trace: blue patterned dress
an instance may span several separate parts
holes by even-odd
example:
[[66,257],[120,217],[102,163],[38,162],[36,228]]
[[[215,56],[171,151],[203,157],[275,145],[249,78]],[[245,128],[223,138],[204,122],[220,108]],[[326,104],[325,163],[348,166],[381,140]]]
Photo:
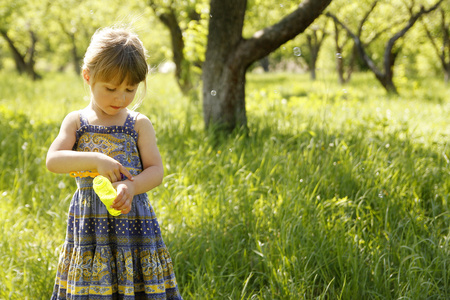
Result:
[[[178,289],[170,256],[161,236],[161,231],[154,212],[146,193],[134,196],[130,213],[115,217],[111,216],[93,190],[92,185],[93,178],[76,178],[78,188],[73,197],[70,205],[65,243],[61,250],[52,299],[182,299]],[[77,132],[74,150],[79,151],[102,152],[115,159],[128,169],[133,176],[137,175],[143,170],[137,147],[138,134],[134,129],[137,113],[130,112],[124,126],[105,126],[90,125],[85,117],[80,113],[81,126]]]

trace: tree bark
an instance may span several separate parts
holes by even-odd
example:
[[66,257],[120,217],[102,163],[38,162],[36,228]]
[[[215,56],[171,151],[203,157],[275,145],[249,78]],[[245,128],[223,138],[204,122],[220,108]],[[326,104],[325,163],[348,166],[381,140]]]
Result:
[[[212,0],[210,6],[210,15],[208,41],[203,68],[203,106],[204,120],[206,128],[210,127],[211,123],[226,130],[231,130],[238,124],[242,126],[246,126],[245,99],[245,73],[249,63],[243,64],[243,62],[237,60],[236,54],[239,44],[242,40],[242,32],[243,24],[247,2],[246,0],[232,0],[226,1],[216,0]],[[263,55],[257,59],[263,58]]]
[[203,70],[203,106],[204,120],[206,128],[214,127],[230,131],[238,127],[247,127],[247,120],[245,108],[245,75],[248,67],[254,62],[266,56],[280,46],[305,30],[322,12],[332,0],[307,0],[302,2],[295,11],[285,17],[275,25],[266,28],[257,32],[249,39],[243,39],[242,34],[243,23],[247,4],[247,0],[211,0],[210,9],[211,18],[209,24],[208,42]]

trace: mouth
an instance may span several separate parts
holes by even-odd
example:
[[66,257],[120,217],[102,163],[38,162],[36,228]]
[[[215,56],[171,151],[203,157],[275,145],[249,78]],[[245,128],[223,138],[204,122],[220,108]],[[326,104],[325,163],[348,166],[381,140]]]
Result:
[[112,106],[110,107],[116,110],[120,109],[122,107],[118,106]]

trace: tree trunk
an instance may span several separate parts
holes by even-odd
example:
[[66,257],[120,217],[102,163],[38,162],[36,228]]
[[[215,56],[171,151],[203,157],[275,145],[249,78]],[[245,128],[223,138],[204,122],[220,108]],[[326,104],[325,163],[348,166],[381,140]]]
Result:
[[[33,31],[30,30],[29,33],[30,33],[31,45],[28,49],[26,55],[22,55],[17,48],[14,43],[7,34],[7,32],[3,30],[0,30],[0,33],[4,38],[7,42],[13,56],[16,66],[16,68],[19,74],[25,73],[29,76],[34,80],[41,78],[41,76],[35,72],[34,67],[35,63],[34,58],[35,51],[35,47],[37,39]],[[26,57],[29,57],[27,62]]]
[[[337,19],[333,18],[334,27],[335,33],[336,61],[336,67],[338,75],[338,82],[342,85],[346,83],[350,80],[353,70],[355,62],[355,59],[358,54],[358,48],[354,45],[350,54],[350,57],[347,69],[347,72],[345,72],[345,68],[344,53],[343,53],[345,42],[346,44],[347,40],[342,44],[340,42],[340,32]],[[359,24],[357,33],[357,37],[360,39],[362,32],[363,26],[378,3],[378,0],[372,2],[370,7],[366,13],[362,18]]]
[[68,30],[64,22],[60,19],[58,21],[62,31],[66,34],[70,42],[72,47],[71,48],[72,61],[74,69],[74,71],[78,76],[81,72],[81,58],[78,54],[78,52],[76,40],[75,33],[70,30]]
[[446,21],[446,17],[445,12],[442,8],[441,11],[441,26],[443,33],[442,59],[444,72],[444,78],[446,85],[450,80],[450,26]]
[[450,79],[450,63],[444,70],[444,81],[447,85],[449,83]]
[[205,56],[205,62],[203,66],[203,106],[204,120],[206,128],[210,127],[211,122],[227,131],[233,129],[235,125],[242,126],[246,126],[245,100],[245,75],[248,65],[243,65],[236,60],[236,50],[242,38],[242,30],[244,17],[247,4],[247,0],[232,0],[226,1],[216,0],[212,0],[210,6],[210,12],[211,18],[209,24],[208,44]]
[[174,11],[170,10],[169,12],[161,14],[159,17],[162,23],[168,28],[170,32],[172,48],[173,58],[176,67],[175,74],[177,81],[182,92],[185,94],[192,88],[192,84],[190,80],[189,73],[189,63],[186,63],[184,55],[184,48],[185,46],[182,34],[182,31],[178,24]]
[[72,59],[75,73],[79,75],[80,73],[81,75],[81,58],[79,57],[77,48],[76,43],[75,36],[72,32],[72,34],[70,34],[70,38],[72,45],[72,51],[71,49],[72,55]]
[[343,47],[340,45],[339,40],[340,34],[337,22],[333,20],[335,32],[335,37],[336,57],[336,68],[338,75],[338,80],[339,84],[343,85],[346,82],[344,76],[344,70],[343,51]]
[[31,45],[27,51],[28,61],[26,64],[27,70],[28,75],[34,80],[40,79],[41,77],[40,75],[36,73],[34,68],[35,64],[35,52],[37,40],[35,33],[31,30],[28,32],[30,33]]
[[[184,53],[185,44],[184,43],[182,30],[179,25],[174,9],[170,7],[167,7],[164,12],[157,15],[161,22],[169,29],[171,38],[173,61],[175,64],[175,76],[180,89],[184,95],[189,95],[192,90],[194,85],[191,76],[191,63],[185,58]],[[198,19],[199,15],[194,11],[190,11],[189,14],[192,19]],[[156,14],[158,7],[152,0],[149,4]]]
[[[316,80],[316,65],[317,55],[315,52],[316,49],[315,49],[314,45],[317,41],[317,36],[314,36],[315,34],[315,32],[313,32],[313,36],[312,35],[307,35],[307,43],[309,50],[311,56],[309,61],[308,62],[308,66],[310,70],[310,76],[312,81]],[[314,42],[312,37],[315,37]]]
[[205,127],[208,128],[212,127],[230,131],[237,127],[247,127],[247,120],[245,108],[245,75],[248,67],[254,62],[266,56],[283,44],[305,30],[321,13],[332,0],[307,0],[302,2],[296,10],[276,24],[255,33],[251,39],[242,39],[242,29],[247,4],[247,0],[211,0],[210,9],[211,18],[209,24],[208,42],[203,69],[203,108]]
[[323,39],[324,39],[325,34],[324,32],[321,39],[318,38],[317,34],[317,30],[313,30],[312,34],[308,34],[307,37],[307,42],[308,46],[311,56],[310,60],[308,64],[310,69],[311,75],[311,80],[316,80],[316,66],[319,53]]
[[27,69],[25,58],[18,50],[15,46],[13,41],[8,36],[6,31],[1,30],[0,33],[4,38],[8,44],[9,47],[13,56],[14,61],[16,66],[16,70],[17,70],[19,74],[25,73]]

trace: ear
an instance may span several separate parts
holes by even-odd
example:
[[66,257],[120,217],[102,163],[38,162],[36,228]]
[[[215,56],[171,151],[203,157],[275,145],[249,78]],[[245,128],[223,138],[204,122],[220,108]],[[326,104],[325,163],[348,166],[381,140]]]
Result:
[[90,84],[90,74],[89,69],[83,69],[82,72],[83,79],[85,80],[87,84]]

